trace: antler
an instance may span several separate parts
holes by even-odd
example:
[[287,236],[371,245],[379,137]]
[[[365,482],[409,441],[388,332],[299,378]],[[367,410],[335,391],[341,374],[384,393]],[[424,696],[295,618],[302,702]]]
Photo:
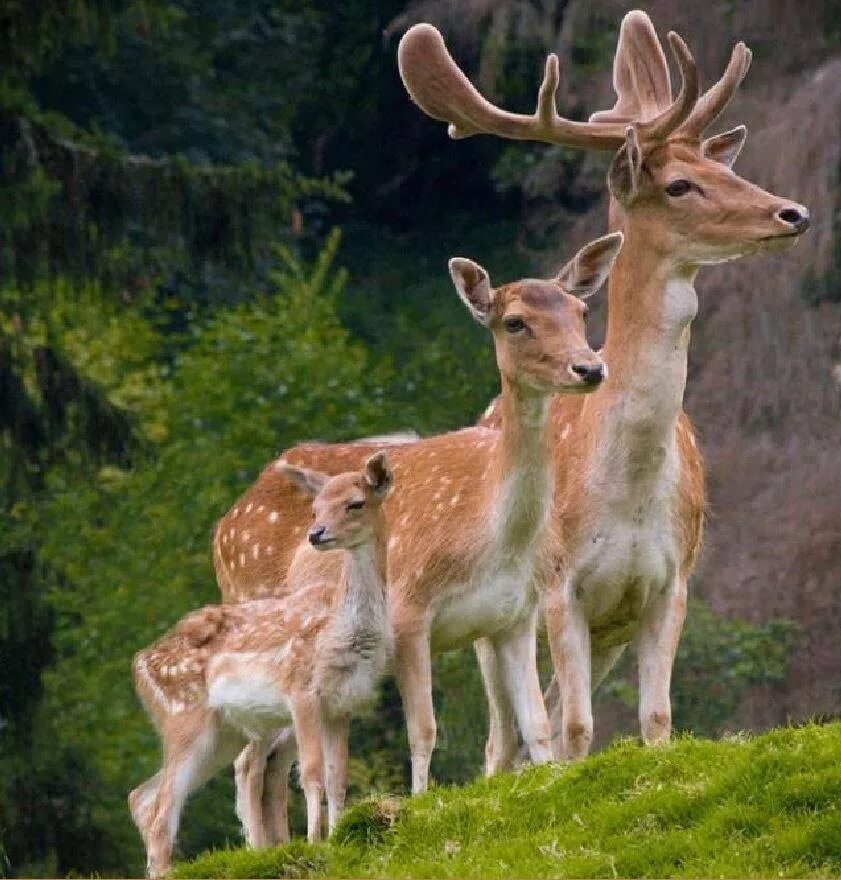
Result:
[[700,137],[703,133],[724,111],[748,72],[752,58],[752,53],[742,41],[734,45],[729,63],[721,79],[710,88],[698,100],[692,112],[682,127],[682,131],[692,137]]
[[[448,131],[451,138],[462,138],[481,133],[493,134],[508,139],[537,141],[604,150],[615,150],[625,142],[625,122],[579,122],[560,117],[556,110],[555,97],[559,82],[559,60],[553,53],[548,56],[535,113],[531,115],[510,113],[488,102],[474,87],[451,57],[438,30],[429,24],[417,24],[402,37],[398,50],[398,63],[401,77],[412,99],[429,116],[449,123]],[[656,118],[641,124],[640,132],[643,137],[662,136],[680,125],[689,114],[698,94],[697,74],[692,56],[680,38],[670,34],[671,47],[680,67],[683,81],[679,98]]]
[[660,113],[672,103],[672,93],[667,62],[659,39],[648,15],[640,10],[632,10],[626,14],[622,21],[613,65],[613,87],[618,99],[611,110],[598,111],[590,116],[590,122],[604,122],[619,121],[623,122],[644,121]]

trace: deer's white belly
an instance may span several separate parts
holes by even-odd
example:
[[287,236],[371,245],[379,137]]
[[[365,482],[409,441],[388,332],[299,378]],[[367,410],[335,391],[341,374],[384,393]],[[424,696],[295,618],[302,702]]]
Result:
[[433,620],[431,636],[434,650],[446,650],[467,644],[480,637],[493,635],[510,628],[528,617],[536,604],[536,593],[533,581],[533,567],[529,563],[500,568],[483,576],[479,574],[468,583],[455,585],[446,595],[437,607]]
[[670,518],[665,510],[658,516],[656,510],[653,516],[641,522],[632,520],[607,520],[590,529],[579,546],[571,573],[570,586],[590,623],[595,642],[605,644],[621,644],[631,640],[636,634],[638,622],[648,604],[671,584],[677,565],[677,550],[672,532]]
[[208,704],[210,708],[217,710],[228,723],[250,737],[263,735],[280,726],[290,723],[292,719],[291,708],[287,698],[278,685],[276,677],[271,674],[272,655],[262,655],[250,653],[221,654],[211,661],[208,671]]

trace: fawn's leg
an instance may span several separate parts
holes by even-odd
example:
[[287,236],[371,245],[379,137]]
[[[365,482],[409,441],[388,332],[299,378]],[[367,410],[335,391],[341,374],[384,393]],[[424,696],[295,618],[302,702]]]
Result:
[[682,577],[676,576],[668,589],[651,603],[644,613],[637,639],[639,682],[640,691],[639,714],[642,735],[646,744],[653,745],[669,742],[671,730],[670,684],[673,664],[686,613],[687,583]]
[[518,749],[518,734],[515,722],[514,708],[507,689],[495,646],[488,637],[474,641],[474,648],[480,667],[489,708],[489,730],[485,748],[485,775],[490,776],[513,768]]
[[290,726],[274,733],[270,743],[270,753],[267,763],[263,795],[263,814],[266,837],[269,845],[288,842],[290,838],[288,819],[289,775],[297,753],[293,728]]
[[349,716],[323,720],[323,731],[322,729],[326,788],[328,807],[328,833],[332,833],[336,823],[344,808],[347,784],[348,756]]
[[164,733],[164,747],[165,757],[147,837],[147,871],[150,878],[160,877],[169,870],[174,842],[177,834],[181,812],[188,796],[199,787],[219,769],[231,761],[236,751],[230,748],[221,748],[216,719],[211,713],[203,712],[190,719],[188,715],[174,716],[170,729]]
[[299,762],[301,784],[305,795],[307,811],[307,836],[310,843],[314,843],[321,839],[321,806],[324,787],[323,780],[322,740],[320,710],[317,699],[309,695],[296,698],[293,705],[293,715]]
[[132,818],[142,837],[145,845],[156,799],[163,772],[161,769],[156,774],[136,788],[129,794],[128,801]]
[[555,674],[559,685],[561,709],[560,728],[552,729],[552,748],[554,756],[572,760],[582,759],[587,755],[593,738],[593,724],[591,695],[590,636],[588,623],[568,584],[560,584],[545,593],[544,604],[547,630]]
[[244,836],[248,846],[255,849],[265,847],[268,843],[265,831],[262,805],[268,745],[266,740],[252,740],[237,757],[234,763],[236,796],[236,812],[242,826]]
[[420,793],[428,788],[429,768],[436,737],[436,725],[432,695],[430,639],[428,629],[415,624],[406,628],[393,624],[395,674],[403,705],[411,754],[412,776],[412,793]]
[[544,763],[552,759],[549,722],[538,677],[536,650],[538,608],[536,605],[527,619],[507,633],[501,634],[493,640],[503,681],[528,753],[532,763]]

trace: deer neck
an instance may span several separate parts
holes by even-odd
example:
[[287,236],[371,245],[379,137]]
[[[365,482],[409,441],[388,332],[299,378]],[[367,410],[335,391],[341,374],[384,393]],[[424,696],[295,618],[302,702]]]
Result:
[[498,529],[496,539],[513,552],[519,551],[532,542],[548,512],[553,492],[552,462],[548,424],[550,397],[522,387],[503,377],[502,381],[500,438],[490,470],[491,479],[495,487],[495,518]]
[[346,551],[346,560],[344,570],[344,588],[339,607],[340,617],[354,628],[369,629],[373,625],[379,626],[381,617],[384,621],[386,566],[386,542],[383,522],[379,522],[374,534],[373,539]]
[[599,424],[597,434],[604,465],[614,471],[610,476],[633,492],[645,491],[647,482],[653,487],[663,477],[663,469],[676,461],[675,428],[681,411],[686,381],[690,325],[697,311],[697,297],[694,287],[695,270],[677,266],[666,251],[658,249],[658,236],[652,231],[627,219],[624,225],[625,245],[610,276],[608,308],[609,314],[603,357],[609,368],[609,381],[584,405]]

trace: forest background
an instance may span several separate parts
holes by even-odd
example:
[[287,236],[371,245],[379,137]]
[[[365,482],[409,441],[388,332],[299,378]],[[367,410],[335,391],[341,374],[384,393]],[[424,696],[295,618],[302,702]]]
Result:
[[[445,271],[453,253],[476,258],[498,282],[549,271],[606,226],[605,156],[479,137],[456,143],[408,102],[395,69],[398,36],[417,19],[435,22],[482,91],[509,108],[531,111],[545,52],[558,51],[562,62],[561,113],[578,118],[611,105],[610,68],[619,22],[630,4],[616,0],[343,0],[0,0],[0,875],[139,874],[143,848],[126,812],[126,792],[155,769],[158,746],[130,686],[130,658],[190,609],[218,599],[208,546],[211,526],[275,453],[302,439],[336,440],[409,428],[426,434],[472,423],[498,388],[488,338],[463,314]],[[744,38],[754,51],[754,68],[721,127],[746,121],[751,131],[739,173],[811,207],[814,227],[796,251],[707,270],[701,275],[687,398],[708,462],[712,515],[675,676],[675,726],[708,735],[839,713],[841,702],[841,470],[837,448],[841,419],[841,137],[841,6],[837,0],[655,0],[645,4],[661,34],[674,27],[690,42],[706,82],[720,73],[734,39]],[[487,718],[472,651],[439,658],[434,690],[442,724],[433,769],[437,781],[459,783],[479,773]],[[406,790],[407,753],[398,696],[388,682],[375,717],[353,730],[353,793]],[[184,855],[238,838],[229,774],[215,781],[188,806],[181,842]],[[632,663],[626,661],[597,697],[598,741],[634,731]],[[606,303],[601,295],[590,327],[598,344]]]

